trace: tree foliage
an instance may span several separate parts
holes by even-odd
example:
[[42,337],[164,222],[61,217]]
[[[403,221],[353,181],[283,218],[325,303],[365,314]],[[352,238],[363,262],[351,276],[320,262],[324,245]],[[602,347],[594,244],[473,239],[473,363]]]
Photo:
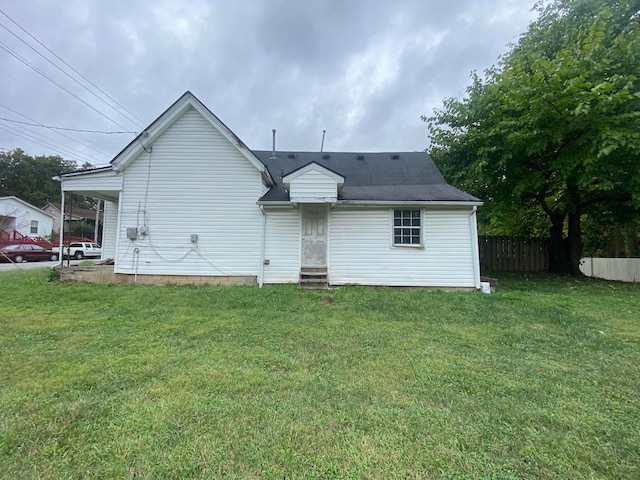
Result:
[[[18,148],[11,151],[0,153],[0,194],[15,196],[37,207],[41,207],[50,202],[59,202],[61,194],[59,182],[52,178],[59,174],[79,170],[76,161],[66,160],[57,155],[32,157]],[[91,207],[83,198],[75,196],[77,206]],[[86,163],[83,168],[87,167]]]
[[577,271],[582,248],[582,222],[586,216],[624,222],[637,218],[640,204],[640,94],[638,87],[640,76],[640,0],[556,0],[537,3],[538,18],[493,68],[487,70],[482,78],[474,73],[465,99],[448,98],[432,117],[422,117],[428,122],[431,135],[430,153],[450,181],[485,200],[483,218],[488,228],[506,233],[537,233],[548,229],[554,245],[552,259],[555,269]]

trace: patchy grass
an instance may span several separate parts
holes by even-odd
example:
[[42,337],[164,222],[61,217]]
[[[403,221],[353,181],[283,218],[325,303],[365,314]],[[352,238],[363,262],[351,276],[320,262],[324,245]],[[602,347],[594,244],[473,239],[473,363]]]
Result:
[[241,287],[108,286],[48,283],[46,269],[0,273],[0,477],[17,478],[437,478],[449,479],[640,478],[640,289],[635,285],[547,276],[500,276],[500,293],[492,294],[345,288],[328,293],[299,290],[293,286],[257,288]]

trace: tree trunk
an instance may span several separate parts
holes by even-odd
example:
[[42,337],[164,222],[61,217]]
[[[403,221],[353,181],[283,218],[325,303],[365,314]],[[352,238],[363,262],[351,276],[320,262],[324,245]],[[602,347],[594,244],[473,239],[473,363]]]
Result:
[[563,236],[564,215],[560,214],[551,214],[550,219],[552,224],[550,230],[551,243],[550,250],[550,271],[558,273],[571,273],[571,265],[569,257],[568,257]]
[[567,247],[570,265],[570,272],[573,274],[580,274],[579,264],[581,259],[582,249],[581,222],[581,198],[579,193],[571,193],[571,199],[573,206],[572,210],[568,214],[568,228]]

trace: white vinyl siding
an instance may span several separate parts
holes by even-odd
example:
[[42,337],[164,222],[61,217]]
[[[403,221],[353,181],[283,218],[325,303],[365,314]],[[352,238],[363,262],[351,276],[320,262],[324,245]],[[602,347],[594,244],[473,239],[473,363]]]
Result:
[[[53,228],[54,216],[53,216],[34,206],[16,198],[10,197],[0,197],[0,218],[2,218],[5,230],[10,231],[14,229],[24,235],[34,235],[42,236],[51,234]],[[36,221],[36,233],[31,233]]]
[[389,208],[336,208],[331,212],[329,233],[330,257],[329,274],[331,285],[358,284],[400,286],[475,287],[473,248],[469,209],[422,209],[423,248],[398,248],[393,245],[392,225]]
[[118,204],[108,201],[104,201],[103,232],[101,241],[102,253],[101,259],[115,258],[117,234],[117,216]]
[[290,200],[293,202],[304,202],[308,203],[319,202],[335,202],[337,198],[337,181],[318,170],[310,170],[292,179],[290,185]]
[[[256,203],[262,191],[261,175],[254,165],[249,161],[206,120],[191,107],[152,144],[150,152],[144,152],[129,164],[123,173],[124,177],[118,238],[116,273],[229,276],[242,275],[259,275],[262,215]],[[148,232],[134,241],[127,240],[126,228],[145,226]],[[197,244],[190,241],[192,233],[198,236]]]
[[269,259],[269,265],[264,265],[264,283],[283,283],[298,282],[300,270],[300,213],[298,209],[272,210],[266,209],[265,259]]
[[62,186],[63,191],[71,191],[79,193],[83,191],[93,191],[97,190],[112,191],[119,191],[122,187],[122,176],[118,173],[112,170],[104,170],[106,171],[89,172],[63,177]]

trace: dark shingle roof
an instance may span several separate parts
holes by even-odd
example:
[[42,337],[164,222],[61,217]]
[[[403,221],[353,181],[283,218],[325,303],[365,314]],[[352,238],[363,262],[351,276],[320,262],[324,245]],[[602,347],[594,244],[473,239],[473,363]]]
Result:
[[267,192],[260,200],[265,202],[276,201],[289,201],[289,196],[282,183],[282,177],[310,163],[314,162],[343,176],[345,180],[340,200],[383,201],[443,201],[480,202],[477,198],[447,184],[430,156],[424,152],[378,153],[323,152],[276,152],[276,159],[271,159],[272,151],[252,151],[266,166],[277,185]]

